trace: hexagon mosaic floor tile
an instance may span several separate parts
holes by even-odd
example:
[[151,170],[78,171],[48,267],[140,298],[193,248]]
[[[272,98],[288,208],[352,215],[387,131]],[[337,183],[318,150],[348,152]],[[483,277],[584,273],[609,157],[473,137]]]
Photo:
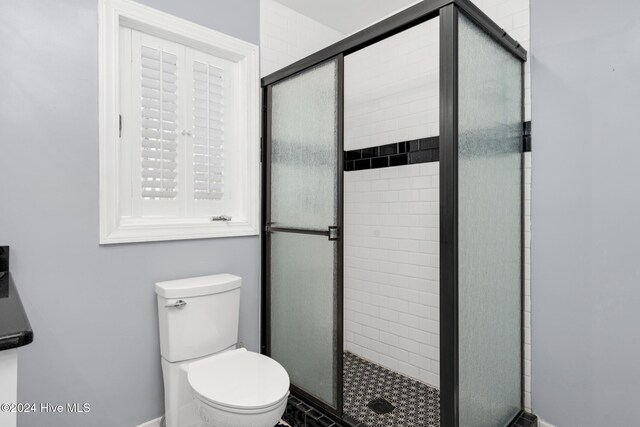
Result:
[[[344,352],[344,392],[343,396],[344,410],[344,419],[349,421],[347,425],[359,427],[440,427],[439,405],[440,399],[438,389],[394,372],[348,352]],[[294,427],[337,427],[344,424],[334,422],[327,416],[291,395],[283,419],[283,425]]]
[[[439,390],[418,381],[389,370],[367,360],[361,358],[349,352],[344,352],[344,413],[369,427],[440,427],[439,401],[440,402]],[[392,411],[384,414],[379,414],[367,406],[370,402],[380,398],[384,399],[394,407]]]

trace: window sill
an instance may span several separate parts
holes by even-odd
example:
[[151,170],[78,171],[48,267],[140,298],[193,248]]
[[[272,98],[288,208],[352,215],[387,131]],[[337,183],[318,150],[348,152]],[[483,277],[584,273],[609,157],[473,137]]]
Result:
[[207,221],[172,223],[155,220],[151,221],[133,221],[129,220],[122,222],[110,230],[103,230],[100,237],[100,244],[113,244],[139,242],[197,239],[210,238],[252,236],[260,235],[257,227],[248,222],[234,221],[230,222],[214,223]]

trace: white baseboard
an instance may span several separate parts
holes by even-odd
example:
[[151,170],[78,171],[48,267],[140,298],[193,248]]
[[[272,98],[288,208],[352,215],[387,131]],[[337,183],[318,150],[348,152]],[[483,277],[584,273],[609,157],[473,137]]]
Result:
[[138,426],[136,427],[160,427],[161,425],[161,423],[162,417],[159,417],[159,418],[149,421]]
[[538,423],[538,427],[556,427],[551,424],[539,418]]

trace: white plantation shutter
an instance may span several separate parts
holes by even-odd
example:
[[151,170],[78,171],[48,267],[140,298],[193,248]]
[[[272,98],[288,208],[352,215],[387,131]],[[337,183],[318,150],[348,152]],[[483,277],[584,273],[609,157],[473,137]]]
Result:
[[179,176],[178,123],[178,56],[165,51],[161,48],[151,47],[142,45],[140,49],[140,122],[141,152],[140,161],[142,197],[146,199],[175,199],[178,194]]
[[198,200],[221,200],[224,196],[225,113],[225,73],[224,68],[198,61],[193,61],[193,118],[193,145],[192,149],[193,179],[193,199]]
[[[101,3],[99,65],[100,77],[100,244],[140,241],[186,239],[258,234],[259,193],[259,96],[258,49],[255,45],[203,27],[195,27],[186,21],[132,2],[106,1]],[[223,215],[233,218],[228,221],[213,221]]]

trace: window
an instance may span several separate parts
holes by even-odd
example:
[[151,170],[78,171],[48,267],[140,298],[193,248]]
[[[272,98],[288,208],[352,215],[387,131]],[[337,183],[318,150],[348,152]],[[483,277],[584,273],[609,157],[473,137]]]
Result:
[[252,235],[258,235],[259,194],[259,82],[256,46],[127,0],[101,0],[100,83],[100,243],[113,243]]

